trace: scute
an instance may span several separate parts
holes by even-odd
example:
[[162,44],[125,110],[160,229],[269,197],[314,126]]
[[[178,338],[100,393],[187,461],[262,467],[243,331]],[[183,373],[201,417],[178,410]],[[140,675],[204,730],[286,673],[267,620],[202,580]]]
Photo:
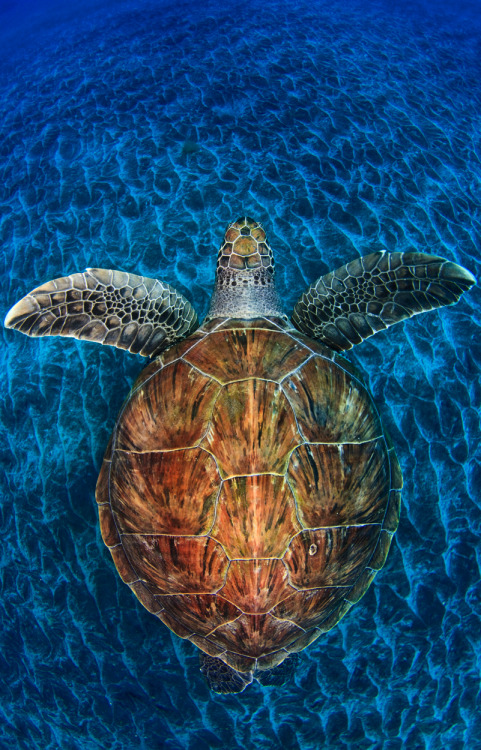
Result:
[[252,378],[227,384],[222,390],[217,400],[210,427],[202,444],[216,456],[223,478],[239,475],[262,474],[267,472],[284,473],[292,449],[303,441],[296,427],[294,415],[284,394],[278,385],[270,381]]
[[390,486],[390,475],[387,449],[384,438],[363,443],[349,443],[338,445],[324,445],[306,443],[295,449],[290,460],[287,476],[295,497],[300,521],[305,528],[313,528],[365,523],[381,523],[384,517]]
[[110,489],[111,507],[119,531],[123,533],[197,535],[206,533],[211,527],[214,520],[215,502],[220,486],[220,477],[215,460],[210,454],[198,447],[184,450],[137,453],[115,450],[112,462]]
[[288,655],[301,650],[333,626],[365,592],[384,561],[399,518],[401,472],[389,440],[384,437],[379,417],[357,372],[344,359],[292,329],[281,318],[244,321],[212,319],[191,336],[160,355],[141,373],[119,418],[104,459],[97,488],[102,534],[121,576],[147,608],[180,637],[188,638],[209,656],[219,658],[250,680],[257,674],[282,663]]
[[223,483],[217,507],[216,519],[210,535],[222,544],[230,559],[269,558],[279,558],[283,556],[292,537],[302,528],[297,519],[293,495],[284,477],[270,474],[238,477],[227,480]]
[[295,413],[301,434],[305,441],[336,444],[366,441],[381,437],[383,433],[380,421],[371,399],[365,388],[346,371],[323,357],[318,356],[311,359],[283,382],[282,386]]
[[182,623],[189,631],[205,636],[222,624],[236,619],[243,613],[238,607],[219,596],[212,594],[184,594],[173,596],[162,596],[160,600],[167,613]]
[[280,559],[260,559],[232,560],[229,566],[225,583],[218,593],[218,597],[222,597],[236,604],[245,614],[261,614],[266,613],[273,609],[278,603],[291,596],[293,589],[289,584],[287,568]]
[[228,650],[239,653],[243,656],[256,658],[279,650],[279,643],[292,644],[302,633],[301,628],[288,621],[278,620],[268,613],[260,615],[243,615],[237,619],[218,628],[215,634],[217,642]]
[[287,334],[278,331],[238,328],[240,329],[215,331],[207,339],[189,350],[185,356],[186,361],[197,367],[202,371],[224,384],[232,381],[253,377],[279,382],[290,372],[294,370],[311,356],[311,351]]
[[308,589],[329,586],[350,586],[369,562],[376,548],[382,527],[376,523],[375,525],[343,526],[302,531],[293,539],[283,559],[287,565],[291,585],[299,589]]
[[306,631],[319,626],[327,617],[338,609],[339,605],[345,598],[346,592],[345,587],[328,587],[305,591],[296,591],[274,608],[271,613],[278,618],[291,621]]
[[125,407],[118,425],[116,440],[116,448],[136,452],[187,448],[197,445],[202,438],[208,426],[214,403],[220,391],[219,384],[200,373],[181,359],[157,372],[148,380],[135,390]]
[[126,534],[122,540],[126,554],[132,566],[139,574],[139,578],[145,582],[153,593],[157,595],[185,593],[215,593],[224,583],[228,561],[219,544],[210,538],[202,536],[192,537]]

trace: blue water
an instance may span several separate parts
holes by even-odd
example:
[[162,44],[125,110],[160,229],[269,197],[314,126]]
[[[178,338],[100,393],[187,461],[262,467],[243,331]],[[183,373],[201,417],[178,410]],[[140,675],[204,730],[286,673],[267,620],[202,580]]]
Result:
[[[478,3],[360,2],[350,0],[172,3],[124,0],[117,2],[0,3],[0,247],[3,311],[40,282],[90,266],[111,267],[159,278],[177,287],[205,315],[213,282],[216,252],[227,223],[244,212],[263,222],[276,255],[279,286],[287,312],[309,282],[356,257],[379,249],[428,251],[456,261],[481,278],[481,16]],[[294,679],[281,689],[253,685],[240,695],[211,695],[198,670],[198,650],[170,633],[140,605],[117,575],[99,533],[93,492],[101,460],[118,409],[145,360],[115,349],[60,339],[31,340],[13,331],[1,330],[1,509],[0,748],[33,750],[240,749],[473,750],[481,747],[479,688],[481,651],[480,510],[481,296],[477,286],[456,306],[420,316],[376,335],[352,351],[350,358],[363,370],[397,449],[405,480],[401,521],[386,566],[362,601],[335,628],[302,654]]]

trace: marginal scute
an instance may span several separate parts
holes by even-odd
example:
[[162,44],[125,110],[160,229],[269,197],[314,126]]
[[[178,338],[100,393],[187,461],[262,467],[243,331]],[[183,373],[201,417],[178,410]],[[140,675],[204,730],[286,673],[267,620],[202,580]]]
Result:
[[334,360],[334,352],[324,344],[315,340],[308,336],[307,336],[292,326],[288,326],[287,330],[290,336],[311,351],[311,352],[320,356],[327,360]]
[[[153,377],[163,368],[162,354],[151,362],[144,368],[142,370],[139,375],[135,381],[131,390],[130,397],[131,398],[137,390],[141,388],[143,384],[150,380]],[[167,353],[171,351],[170,348]]]
[[216,519],[210,535],[222,544],[227,554],[231,559],[246,558],[275,558],[283,555],[291,539],[301,528],[297,520],[292,493],[284,477],[266,474],[262,475],[237,477],[224,482],[218,501]]
[[378,572],[367,567],[360,575],[352,588],[346,593],[345,598],[347,602],[353,604],[360,600],[364,595],[374,579],[377,573]]
[[391,477],[391,489],[401,490],[403,486],[403,480],[401,468],[394,449],[391,449],[389,452],[390,465]]
[[358,442],[372,440],[382,435],[382,429],[379,418],[368,393],[360,383],[352,378],[346,371],[320,357],[314,357],[281,384],[294,410],[300,431],[307,442],[338,443]]
[[[206,339],[206,335],[203,331],[199,329],[190,336],[182,341],[159,355],[159,360],[163,366],[166,366],[185,356],[188,352],[200,342]],[[210,337],[207,340],[208,341]]]
[[110,460],[104,458],[96,485],[96,501],[99,505],[109,503],[109,486],[110,468],[111,464]]
[[191,634],[191,628],[184,624],[183,619],[179,620],[172,616],[171,613],[163,609],[157,616],[167,627],[179,637],[183,639],[190,638]]
[[380,570],[384,566],[391,543],[392,539],[392,533],[385,530],[383,530],[379,538],[376,548],[372,557],[369,561],[369,567],[376,571]]
[[213,641],[209,639],[202,636],[195,634],[189,635],[189,640],[193,643],[200,649],[204,652],[214,657],[218,657],[225,652],[225,648],[220,646]]
[[322,622],[318,627],[320,632],[323,633],[327,632],[333,628],[348,612],[352,605],[348,601],[344,600],[335,611],[324,620]]
[[362,383],[364,384],[364,379],[363,375],[357,367],[345,357],[335,353],[333,356],[333,361]]
[[[264,672],[264,674],[267,670],[271,670],[283,663],[287,659],[289,655],[285,649],[280,649],[279,651],[273,652],[266,656],[262,656],[257,658],[256,662],[256,666],[255,675],[257,676],[259,672]],[[261,680],[261,684],[264,684]]]
[[[295,336],[302,342],[302,338],[294,328],[289,327],[284,318],[263,317],[261,318],[246,319],[238,318],[214,318],[204,323],[200,330],[202,331],[209,332],[214,330],[218,331],[235,330],[251,330],[251,329],[279,331],[288,330],[295,334]],[[329,351],[324,345],[323,351]],[[304,337],[307,342],[308,337]]]
[[256,665],[256,658],[237,653],[234,651],[225,650],[220,657],[223,661],[234,669],[243,673],[252,672]]
[[290,459],[287,476],[296,500],[299,518],[305,528],[323,527],[365,523],[381,523],[384,516],[390,485],[389,465],[384,439],[369,442],[335,445],[305,444],[295,449]]
[[158,599],[152,595],[152,594],[141,580],[136,582],[129,584],[132,591],[147,610],[152,613],[158,615],[162,609],[162,605]]
[[321,631],[316,628],[305,632],[289,645],[284,648],[290,653],[297,653],[303,650],[307,647],[313,642],[321,635]]
[[139,576],[133,568],[128,558],[122,545],[120,544],[109,549],[113,560],[119,574],[123,581],[128,584],[131,584],[139,580]]
[[102,538],[106,546],[110,548],[120,544],[120,538],[109,504],[102,504],[98,506],[100,528],[101,530]]
[[395,490],[390,493],[388,505],[383,523],[383,528],[387,531],[394,533],[397,529],[399,523],[401,498],[401,492]]

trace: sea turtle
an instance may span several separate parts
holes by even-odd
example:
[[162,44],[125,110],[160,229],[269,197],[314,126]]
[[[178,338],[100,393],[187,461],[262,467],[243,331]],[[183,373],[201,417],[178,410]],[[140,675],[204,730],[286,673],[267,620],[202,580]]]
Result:
[[228,226],[218,256],[215,287],[208,315],[200,327],[193,306],[169,284],[124,272],[94,268],[45,283],[18,302],[7,315],[5,325],[32,336],[63,335],[113,345],[154,359],[141,373],[119,415],[103,461],[96,492],[102,535],[119,573],[145,607],[177,634],[201,648],[201,668],[214,692],[239,692],[255,678],[262,684],[281,684],[292,669],[293,656],[335,625],[362,596],[383,564],[398,523],[402,477],[395,453],[360,373],[337,352],[346,350],[380,330],[420,312],[456,302],[475,281],[469,272],[443,258],[415,252],[374,252],[316,280],[297,301],[290,321],[284,313],[275,287],[273,256],[261,224],[244,216]]

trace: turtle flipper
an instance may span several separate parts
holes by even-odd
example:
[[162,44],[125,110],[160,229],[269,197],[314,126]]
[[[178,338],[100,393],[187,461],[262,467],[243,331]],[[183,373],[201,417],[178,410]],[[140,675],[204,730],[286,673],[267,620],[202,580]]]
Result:
[[355,260],[340,268],[320,278],[308,288],[295,305],[291,321],[297,329],[322,342],[337,351],[347,350],[380,330],[419,313],[455,303],[475,282],[475,278],[464,268],[439,256],[413,252],[408,253],[380,251]]
[[214,692],[224,694],[242,692],[248,684],[252,683],[252,675],[240,673],[228,665],[219,658],[210,656],[203,652],[199,653],[200,663],[200,669],[206,680],[210,689]]
[[290,681],[294,674],[299,658],[297,654],[292,654],[283,661],[282,663],[267,670],[259,670],[254,673],[254,676],[261,685],[266,686],[281,686]]
[[90,268],[83,272],[52,280],[33,290],[12,307],[5,319],[5,327],[16,329],[30,336],[67,336],[114,346],[145,356],[153,356],[191,333],[198,325],[197,315],[191,304],[170,285],[157,280],[114,270]]

